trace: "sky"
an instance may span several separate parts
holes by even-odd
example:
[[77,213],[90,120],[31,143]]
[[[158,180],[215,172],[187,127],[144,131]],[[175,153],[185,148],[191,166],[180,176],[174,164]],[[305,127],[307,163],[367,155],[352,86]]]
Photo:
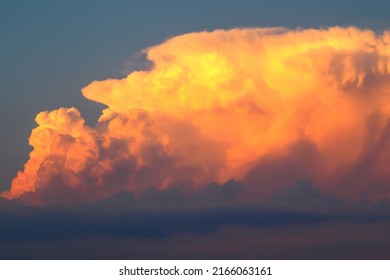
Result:
[[190,32],[239,27],[266,27],[285,26],[290,28],[331,26],[336,25],[347,26],[351,25],[382,30],[388,27],[389,21],[386,11],[389,4],[385,1],[358,1],[351,5],[351,1],[257,1],[191,1],[139,1],[135,2],[119,1],[112,3],[105,1],[95,1],[93,5],[88,1],[68,1],[64,2],[42,1],[1,1],[0,33],[2,40],[0,56],[1,62],[0,89],[2,94],[1,129],[8,132],[1,135],[3,167],[0,173],[1,188],[6,189],[15,175],[15,171],[21,169],[30,149],[26,140],[35,124],[34,117],[39,111],[55,109],[62,106],[75,106],[81,110],[88,123],[94,124],[103,106],[84,100],[79,90],[94,80],[122,77],[135,68],[143,67],[133,59],[142,49],[160,43],[170,37]]
[[388,258],[390,240],[386,235],[390,223],[389,186],[390,148],[387,143],[389,135],[390,43],[388,1],[342,1],[93,1],[1,1],[0,6],[0,89],[2,98],[0,114],[1,141],[0,198],[0,258],[108,259],[199,258],[331,259]]

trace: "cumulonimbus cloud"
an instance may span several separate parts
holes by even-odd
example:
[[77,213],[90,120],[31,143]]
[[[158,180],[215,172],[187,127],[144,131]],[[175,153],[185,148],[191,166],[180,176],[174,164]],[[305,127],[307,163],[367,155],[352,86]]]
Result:
[[307,179],[323,192],[345,198],[389,199],[390,165],[390,31],[377,35],[373,30],[334,27],[325,29],[290,30],[283,28],[264,28],[221,30],[186,34],[172,38],[161,44],[144,50],[153,65],[150,70],[134,71],[124,78],[93,82],[81,91],[87,99],[107,105],[95,127],[87,126],[76,108],[62,108],[49,112],[40,112],[36,118],[37,126],[32,132],[29,142],[34,148],[23,171],[18,172],[9,191],[3,192],[0,196],[11,199],[33,196],[37,203],[44,204],[48,201],[70,202],[77,200],[93,201],[105,198],[121,190],[141,193],[148,188],[163,189],[180,186],[199,188],[212,181],[222,183],[230,178],[238,180],[251,198],[267,195],[297,179]]

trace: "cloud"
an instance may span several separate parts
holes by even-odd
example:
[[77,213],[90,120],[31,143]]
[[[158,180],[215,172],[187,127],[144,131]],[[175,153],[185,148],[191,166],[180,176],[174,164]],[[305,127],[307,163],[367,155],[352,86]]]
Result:
[[389,216],[340,214],[336,215],[286,211],[272,211],[259,208],[247,207],[233,208],[223,208],[181,212],[144,210],[117,214],[89,213],[81,208],[73,213],[60,208],[30,211],[28,215],[0,215],[0,221],[3,229],[0,233],[0,259],[167,259],[198,259],[202,258],[223,259],[386,259],[390,256],[388,231],[390,226]]
[[199,258],[232,259],[242,258],[249,259],[327,259],[387,259],[390,255],[388,248],[389,240],[387,233],[390,225],[390,203],[386,202],[354,204],[321,194],[306,181],[296,182],[295,186],[279,190],[275,195],[262,203],[244,203],[239,196],[242,189],[235,181],[229,181],[222,185],[210,184],[191,193],[187,193],[187,189],[169,188],[164,190],[148,189],[138,196],[129,191],[123,191],[102,201],[72,205],[37,207],[26,206],[18,201],[0,200],[0,223],[2,227],[0,234],[0,259],[158,259],[195,259]]
[[389,136],[390,33],[377,34],[369,29],[331,27],[324,29],[291,30],[283,28],[262,28],[221,30],[184,34],[143,51],[152,65],[148,70],[134,71],[124,78],[93,82],[81,90],[87,99],[107,105],[95,127],[87,126],[76,108],[62,108],[49,112],[40,112],[36,118],[37,126],[32,132],[29,142],[34,148],[28,161],[12,182],[10,190],[2,193],[3,197],[10,199],[18,198],[37,205],[69,204],[103,200],[121,191],[129,191],[138,196],[152,187],[159,191],[179,187],[191,192],[214,182],[221,184],[232,177],[240,183],[244,191],[243,199],[265,200],[283,188],[292,186],[296,180],[308,180],[323,193],[354,201],[388,199],[390,195],[388,187],[390,160]]

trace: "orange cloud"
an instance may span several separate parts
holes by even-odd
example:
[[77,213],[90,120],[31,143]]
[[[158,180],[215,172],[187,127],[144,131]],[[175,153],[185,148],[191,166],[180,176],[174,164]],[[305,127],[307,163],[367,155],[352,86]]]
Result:
[[390,179],[390,148],[388,143],[390,107],[390,31],[379,35],[370,30],[334,27],[326,29],[291,30],[278,28],[237,29],[195,33],[174,37],[159,45],[146,49],[147,58],[154,64],[151,70],[131,72],[126,78],[93,82],[81,91],[86,98],[107,105],[95,127],[87,127],[77,109],[73,108],[39,113],[36,119],[38,127],[33,130],[30,140],[33,150],[23,172],[19,172],[8,191],[0,195],[12,199],[34,192],[42,203],[59,194],[65,202],[76,199],[97,200],[124,189],[140,192],[149,187],[162,188],[188,184],[197,188],[211,181],[222,182],[233,177],[248,185],[248,193],[258,194],[256,187],[269,193],[295,179],[309,179],[324,192],[348,198],[359,199],[363,197],[370,199],[390,198],[390,191],[386,186]]

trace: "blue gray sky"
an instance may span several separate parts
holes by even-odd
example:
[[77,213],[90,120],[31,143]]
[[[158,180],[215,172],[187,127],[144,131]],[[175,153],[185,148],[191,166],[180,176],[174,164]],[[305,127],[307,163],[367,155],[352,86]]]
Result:
[[[167,258],[294,259],[388,259],[390,255],[388,230],[390,226],[390,203],[380,196],[370,203],[363,197],[350,201],[324,192],[305,177],[319,158],[317,146],[304,140],[292,145],[286,156],[281,158],[268,158],[255,164],[240,182],[233,179],[221,183],[209,182],[201,188],[179,184],[170,189],[147,189],[140,194],[123,189],[100,201],[82,202],[69,205],[54,202],[43,207],[26,206],[22,200],[7,200],[0,197],[0,259],[34,259],[38,258],[77,259],[149,259]],[[198,31],[247,27],[259,27],[318,28],[330,26],[354,26],[373,29],[379,33],[390,28],[390,2],[382,0],[362,1],[343,0],[335,1],[278,1],[233,0],[99,1],[74,0],[64,1],[33,1],[1,0],[0,5],[0,91],[1,95],[0,126],[0,191],[8,189],[12,179],[27,160],[29,151],[28,138],[36,125],[34,119],[37,113],[62,107],[77,107],[89,125],[95,124],[104,106],[85,99],[80,90],[93,81],[124,77],[134,69],[148,67],[140,52],[145,48],[158,44],[173,36]],[[368,146],[351,170],[345,169],[346,179],[331,186],[347,193],[363,182],[362,192],[377,184],[375,191],[386,193],[388,177],[377,178],[375,173],[370,173],[371,164],[380,158],[381,151],[388,151],[389,128],[384,130],[381,140],[366,138]],[[58,175],[51,182],[50,188],[43,188],[40,198],[44,199],[55,193],[61,198],[69,189]],[[133,166],[133,157],[127,162],[119,162],[116,172],[109,179],[119,184]],[[175,163],[172,158],[160,158],[156,156],[157,168],[169,169]],[[275,193],[260,201],[256,200],[270,185],[277,186]],[[113,157],[122,150],[120,141],[113,143]],[[79,177],[93,185],[87,171]],[[241,197],[246,186],[249,190],[250,199]],[[78,198],[79,194],[71,190],[68,195],[72,199]],[[367,125],[375,126],[377,119],[368,119]],[[150,172],[139,176],[148,182]],[[32,199],[27,192],[24,199]],[[383,84],[390,80],[382,79]]]
[[8,189],[11,180],[27,159],[30,148],[26,142],[34,125],[34,117],[39,111],[55,109],[64,106],[76,106],[90,125],[95,123],[103,107],[83,98],[80,89],[94,80],[123,77],[128,72],[143,65],[134,60],[134,55],[144,48],[161,42],[170,37],[188,32],[239,27],[261,27],[284,26],[291,28],[331,26],[336,25],[366,27],[380,31],[389,27],[390,21],[389,13],[390,1],[352,1],[348,0],[334,1],[258,1],[252,0],[230,1],[178,1],[174,0],[160,1],[43,1],[16,1],[2,0],[0,4],[0,82],[1,104],[0,117],[1,141],[0,152],[1,156],[0,189]]

